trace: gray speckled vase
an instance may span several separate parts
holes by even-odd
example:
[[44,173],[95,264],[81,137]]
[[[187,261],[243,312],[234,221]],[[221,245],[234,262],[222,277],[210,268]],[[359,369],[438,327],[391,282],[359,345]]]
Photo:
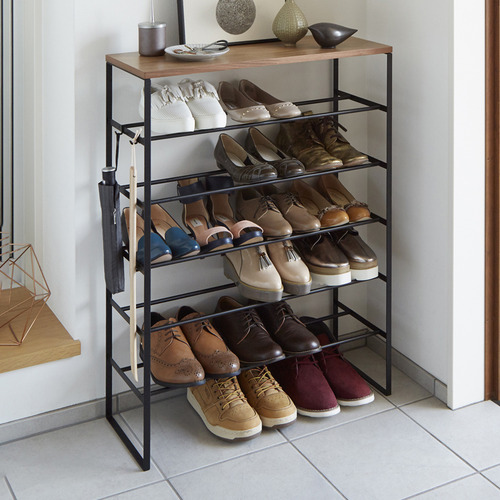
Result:
[[273,22],[272,29],[275,36],[283,42],[285,46],[295,46],[296,42],[303,38],[306,34],[308,30],[308,24],[306,19],[300,8],[296,5],[294,0],[286,0],[284,5],[277,14]]
[[216,7],[216,18],[217,22],[222,29],[228,33],[235,35],[241,34],[247,31],[254,23],[256,15],[256,7],[253,0],[219,0]]

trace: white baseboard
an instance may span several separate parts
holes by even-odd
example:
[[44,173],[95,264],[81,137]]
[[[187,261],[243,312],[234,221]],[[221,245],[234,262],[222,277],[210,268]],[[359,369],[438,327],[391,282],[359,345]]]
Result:
[[[9,442],[61,428],[105,417],[105,399],[99,399],[22,419],[0,425],[0,445]],[[447,398],[447,386],[400,353],[393,349],[392,358],[392,364],[436,397],[445,403]],[[140,406],[140,402],[132,392],[130,391],[113,396],[113,412],[123,412]],[[381,357],[385,357],[385,341],[376,337],[371,337],[367,340],[357,341],[355,347],[362,347],[366,345]],[[152,396],[152,403],[185,393],[185,389],[177,389]]]

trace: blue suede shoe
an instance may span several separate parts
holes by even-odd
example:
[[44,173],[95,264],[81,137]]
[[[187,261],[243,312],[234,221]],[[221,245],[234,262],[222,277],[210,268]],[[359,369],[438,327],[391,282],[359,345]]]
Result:
[[[172,251],[163,239],[158,234],[151,232],[150,235],[150,243],[151,263],[153,264],[170,261],[172,258]],[[145,246],[144,223],[143,218],[136,214],[136,236],[138,240],[137,244],[132,246],[137,248],[136,261],[138,267],[143,267],[145,260]],[[124,242],[129,247],[129,252],[132,251],[129,239],[129,208],[124,208],[122,216],[122,223],[125,227],[123,233]]]
[[197,255],[200,251],[200,246],[195,240],[190,237],[180,228],[172,217],[159,205],[156,204],[151,206],[151,217],[152,223],[156,231],[165,241],[170,248],[174,259]]

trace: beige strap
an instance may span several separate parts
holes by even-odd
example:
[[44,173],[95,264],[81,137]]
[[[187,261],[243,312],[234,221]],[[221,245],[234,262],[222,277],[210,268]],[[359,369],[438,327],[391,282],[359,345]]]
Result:
[[136,133],[134,138],[131,143],[130,189],[129,224],[129,240],[135,244],[129,246],[130,309],[129,340],[130,338],[130,358],[131,372],[136,382],[138,382],[137,359],[137,351],[136,332],[137,328],[136,307],[136,255],[135,246],[137,231],[137,184],[136,161],[136,155],[135,146],[142,129]]

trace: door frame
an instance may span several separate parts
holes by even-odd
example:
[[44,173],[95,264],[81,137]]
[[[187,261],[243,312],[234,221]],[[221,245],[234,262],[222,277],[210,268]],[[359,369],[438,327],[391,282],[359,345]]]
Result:
[[500,251],[500,95],[500,79],[499,75],[500,67],[500,0],[486,0],[486,139],[485,192],[486,199],[485,208],[485,231],[486,237],[485,248],[485,399],[500,399]]

